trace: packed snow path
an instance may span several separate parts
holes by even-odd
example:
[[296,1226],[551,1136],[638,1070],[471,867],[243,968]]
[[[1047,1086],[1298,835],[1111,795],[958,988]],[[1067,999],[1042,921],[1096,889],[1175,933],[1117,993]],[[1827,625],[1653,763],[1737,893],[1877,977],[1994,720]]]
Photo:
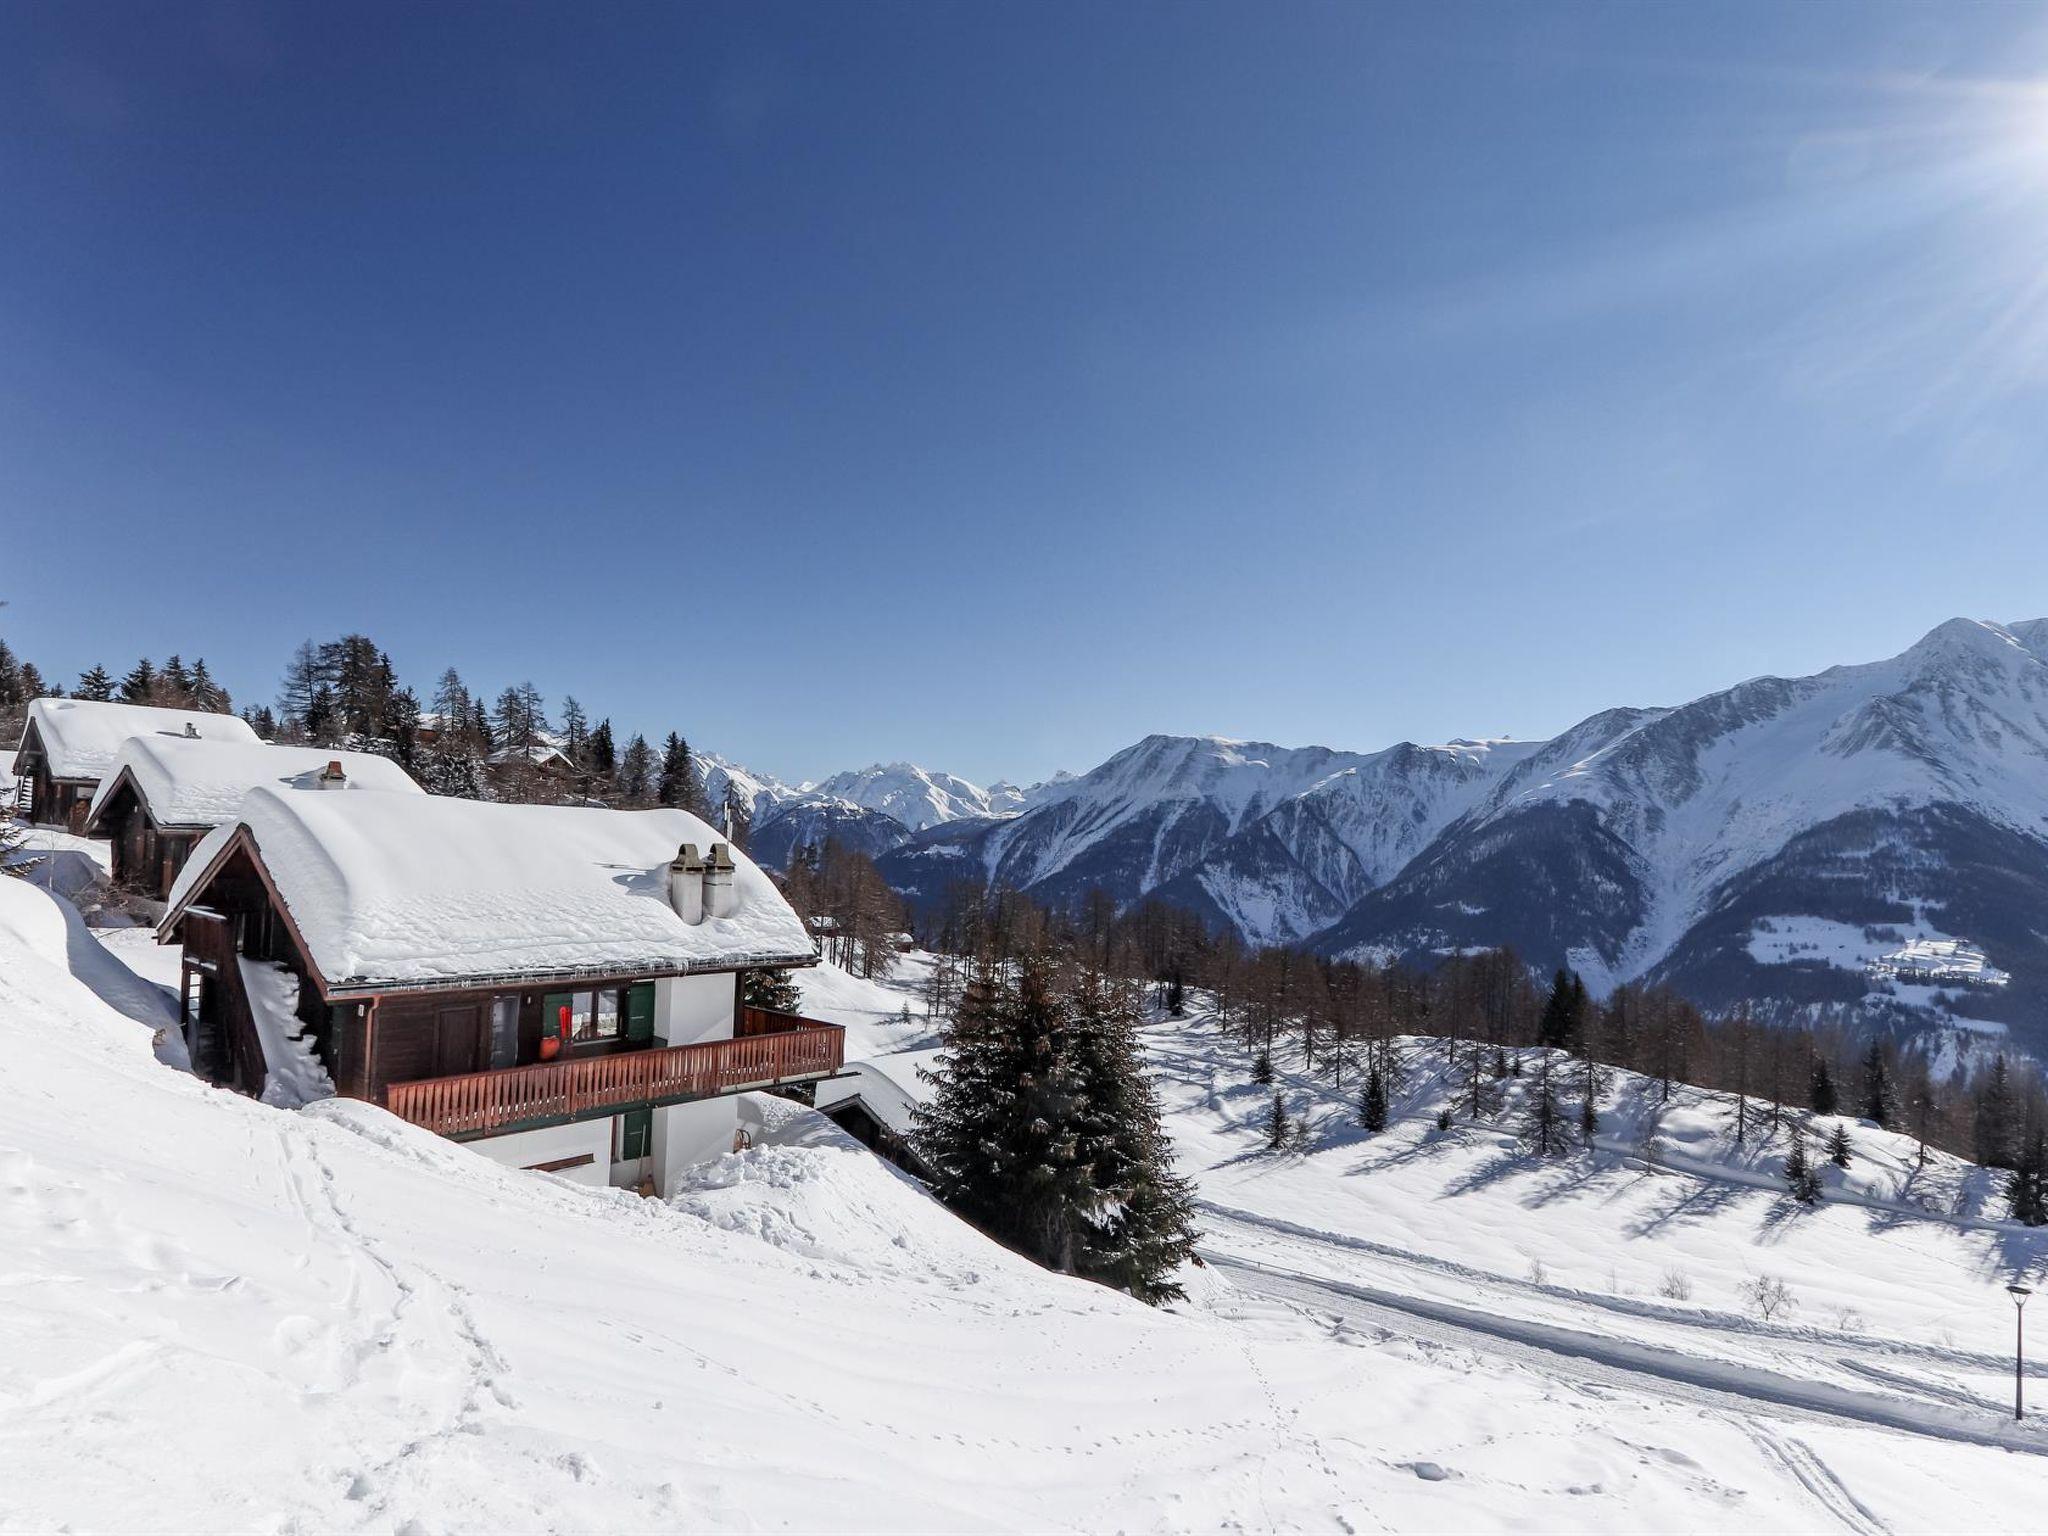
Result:
[[1988,1420],[1984,1412],[1908,1402],[1662,1348],[1485,1312],[1432,1299],[1305,1274],[1207,1249],[1204,1258],[1224,1269],[1240,1288],[1300,1306],[1350,1326],[1372,1327],[1439,1344],[1464,1346],[1554,1375],[1562,1368],[1582,1391],[1595,1386],[1621,1387],[1736,1415],[1748,1423],[1761,1405],[1788,1419],[1830,1418],[2048,1456],[2048,1438],[2038,1426]]

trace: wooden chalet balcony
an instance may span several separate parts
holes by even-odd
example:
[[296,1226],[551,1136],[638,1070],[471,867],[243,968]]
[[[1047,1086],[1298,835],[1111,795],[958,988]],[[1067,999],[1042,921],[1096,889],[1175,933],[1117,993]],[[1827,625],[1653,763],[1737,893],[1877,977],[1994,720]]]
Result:
[[843,1066],[844,1034],[839,1026],[750,1009],[742,1019],[738,1038],[679,1046],[664,1046],[556,1062],[393,1084],[387,1089],[387,1108],[406,1121],[459,1141],[640,1109],[816,1080],[833,1075]]

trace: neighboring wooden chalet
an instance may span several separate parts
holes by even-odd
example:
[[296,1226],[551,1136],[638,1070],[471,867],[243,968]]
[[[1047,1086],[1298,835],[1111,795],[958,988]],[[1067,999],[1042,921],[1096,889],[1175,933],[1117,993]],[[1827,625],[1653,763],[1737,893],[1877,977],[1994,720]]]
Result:
[[167,897],[193,847],[212,829],[234,819],[245,795],[264,785],[317,791],[360,790],[420,795],[425,792],[399,765],[379,755],[322,748],[229,742],[148,734],[128,739],[95,794],[83,829],[87,835],[112,839],[112,875],[116,883],[158,898]]
[[936,1070],[944,1051],[936,1048],[892,1053],[846,1064],[845,1071],[829,1083],[821,1083],[814,1093],[815,1107],[864,1145],[914,1175],[925,1178],[929,1171],[918,1157],[913,1142],[913,1120],[917,1107],[930,1102],[936,1088],[924,1074]]
[[743,970],[813,965],[817,956],[803,926],[767,876],[688,813],[501,804],[402,794],[340,794],[262,787],[196,848],[172,892],[157,937],[183,944],[185,1027],[197,1071],[255,1094],[276,1083],[285,1041],[316,1056],[339,1094],[367,1100],[513,1166],[548,1169],[590,1183],[666,1188],[675,1169],[731,1146],[739,1123],[734,1093],[830,1078],[844,1060],[839,1028],[742,1007]]
[[90,805],[101,782],[111,774],[116,757],[128,739],[147,735],[259,745],[258,737],[246,721],[232,715],[89,700],[42,698],[31,703],[16,759],[16,771],[30,783],[29,821],[83,833]]

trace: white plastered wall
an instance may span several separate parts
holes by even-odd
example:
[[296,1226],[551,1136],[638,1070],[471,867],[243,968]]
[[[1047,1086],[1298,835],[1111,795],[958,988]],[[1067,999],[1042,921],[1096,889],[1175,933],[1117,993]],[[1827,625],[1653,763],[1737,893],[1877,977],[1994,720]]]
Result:
[[739,1099],[735,1095],[661,1107],[654,1112],[653,1135],[653,1162],[660,1192],[665,1195],[675,1187],[675,1176],[681,1169],[731,1151],[740,1122]]
[[469,1148],[509,1168],[530,1169],[540,1164],[589,1155],[591,1161],[576,1167],[557,1170],[557,1176],[594,1187],[605,1187],[610,1183],[613,1136],[613,1120],[605,1118],[492,1137],[469,1143]]
[[656,1034],[672,1045],[684,1045],[733,1037],[736,1005],[736,985],[734,975],[728,972],[664,978],[656,982]]

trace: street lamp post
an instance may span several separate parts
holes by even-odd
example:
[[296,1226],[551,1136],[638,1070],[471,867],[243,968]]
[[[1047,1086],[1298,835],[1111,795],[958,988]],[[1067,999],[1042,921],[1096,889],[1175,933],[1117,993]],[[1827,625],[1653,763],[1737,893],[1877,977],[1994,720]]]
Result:
[[2032,1288],[2022,1284],[2014,1283],[2006,1287],[2014,1299],[2016,1310],[2015,1406],[2014,1414],[2016,1422],[2023,1420],[2023,1317],[2026,1300],[2032,1293]]

